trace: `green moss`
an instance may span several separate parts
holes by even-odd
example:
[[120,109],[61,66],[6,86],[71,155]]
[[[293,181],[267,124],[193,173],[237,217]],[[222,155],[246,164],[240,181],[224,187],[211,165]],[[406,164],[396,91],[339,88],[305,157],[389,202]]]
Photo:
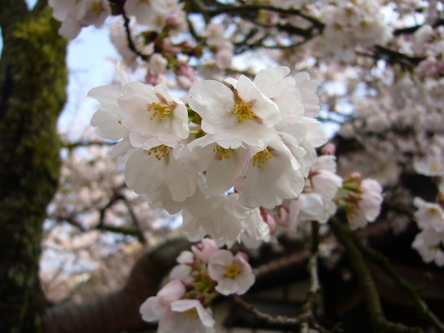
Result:
[[0,312],[0,320],[4,332],[43,332],[44,298],[39,285],[38,271],[42,236],[42,224],[46,214],[46,208],[56,190],[60,168],[59,148],[60,144],[56,129],[56,123],[66,98],[67,71],[65,63],[66,41],[57,35],[58,25],[51,17],[50,8],[32,12],[14,11],[14,4],[2,8],[16,14],[9,17],[4,14],[2,24],[4,46],[0,63],[0,153],[2,164],[0,171],[0,250],[3,256],[0,260],[0,308],[5,310]]

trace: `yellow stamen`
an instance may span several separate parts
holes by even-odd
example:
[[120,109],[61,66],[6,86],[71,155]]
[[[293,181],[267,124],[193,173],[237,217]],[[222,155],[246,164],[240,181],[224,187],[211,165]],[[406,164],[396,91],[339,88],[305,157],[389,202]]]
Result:
[[225,276],[232,278],[233,277],[239,274],[240,270],[240,266],[236,263],[231,263],[233,264],[228,265],[225,270]]
[[157,16],[157,19],[156,17],[155,23],[159,26],[163,25],[164,20],[162,16]]
[[437,163],[432,163],[434,164],[431,164],[429,169],[431,170],[429,171],[436,172],[439,170],[439,165]]
[[155,154],[156,159],[160,161],[163,157],[164,158],[168,155],[170,148],[170,147],[164,145],[160,145],[150,149],[147,153],[148,155]]
[[176,106],[175,104],[163,104],[154,102],[149,105],[148,106],[147,111],[149,112],[153,111],[153,113],[150,118],[151,122],[153,119],[158,118],[158,120],[162,120],[168,117],[172,118],[173,117],[173,113]]
[[438,209],[434,207],[428,209],[428,213],[432,215],[436,215],[440,214],[439,209]]
[[231,111],[232,111],[233,114],[237,115],[239,122],[241,122],[247,119],[252,119],[257,116],[252,112],[252,105],[251,103],[247,103],[243,101],[238,102],[240,103],[235,103]]
[[351,8],[346,8],[345,11],[347,16],[352,16],[354,14],[354,10]]
[[231,149],[226,149],[218,145],[216,145],[216,146],[213,150],[216,154],[216,158],[221,161],[221,160],[226,159],[230,159],[231,156],[230,155]]
[[371,26],[370,22],[366,20],[363,20],[361,23],[361,27],[363,28],[367,28]]
[[334,23],[333,27],[335,27],[333,28],[339,31],[342,31],[343,28],[342,25],[338,23]]
[[93,2],[90,7],[90,11],[94,14],[100,14],[104,9],[102,3],[98,1],[94,2]]
[[198,316],[197,310],[194,308],[192,308],[188,310],[183,312],[182,313],[183,318],[188,321],[193,322]]
[[258,168],[262,168],[267,162],[269,160],[273,157],[270,153],[268,149],[265,149],[255,154],[253,158],[253,166],[256,166],[256,164]]

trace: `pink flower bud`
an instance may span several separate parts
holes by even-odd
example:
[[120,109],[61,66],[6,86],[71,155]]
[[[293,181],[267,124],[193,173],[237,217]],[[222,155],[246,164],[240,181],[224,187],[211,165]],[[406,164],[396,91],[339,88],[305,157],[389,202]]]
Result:
[[275,215],[274,217],[277,224],[283,227],[288,227],[289,223],[289,208],[283,205],[280,205],[276,207]]
[[360,172],[354,172],[349,176],[352,178],[356,179],[360,179],[362,176]]
[[274,218],[264,207],[260,207],[260,209],[261,215],[264,221],[268,224],[270,231],[270,235],[274,235],[276,231],[276,222]]
[[201,244],[197,244],[196,246],[192,246],[191,248],[194,254],[203,262],[207,264],[210,260],[211,256],[219,250],[218,246],[214,240],[207,238],[203,238]]
[[249,260],[249,258],[247,254],[243,252],[239,251],[238,251],[236,255],[243,257],[245,260],[246,261],[248,262]]
[[328,143],[322,148],[321,153],[323,155],[335,155],[335,151],[336,147],[334,144],[330,143]]
[[147,83],[152,85],[155,86],[161,83],[162,83],[162,78],[159,76],[153,75],[148,72],[145,78],[145,79]]

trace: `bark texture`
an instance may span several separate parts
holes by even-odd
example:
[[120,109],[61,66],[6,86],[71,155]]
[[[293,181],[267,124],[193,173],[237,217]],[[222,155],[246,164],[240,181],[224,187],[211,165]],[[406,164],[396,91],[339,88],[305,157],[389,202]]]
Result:
[[38,272],[42,234],[42,226],[46,213],[46,208],[57,188],[60,167],[59,142],[56,130],[56,121],[66,99],[67,72],[65,63],[66,41],[57,35],[58,25],[51,17],[51,12],[45,1],[39,1],[33,10],[29,11],[24,0],[0,0],[0,24],[4,43],[0,64],[0,255],[0,332],[19,332],[36,333],[44,331],[44,297],[40,287]]

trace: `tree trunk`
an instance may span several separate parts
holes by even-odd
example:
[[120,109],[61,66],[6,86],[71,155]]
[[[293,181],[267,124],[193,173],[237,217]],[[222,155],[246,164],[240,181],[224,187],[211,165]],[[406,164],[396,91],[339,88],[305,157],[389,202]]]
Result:
[[4,42],[0,66],[0,169],[0,332],[43,332],[44,297],[40,287],[38,273],[42,234],[42,226],[46,213],[46,208],[57,188],[60,167],[59,142],[56,130],[56,121],[66,99],[67,72],[65,63],[66,41],[57,35],[58,25],[51,17],[51,11],[45,1],[39,1],[34,10],[29,11],[24,0],[0,0],[0,23]]

